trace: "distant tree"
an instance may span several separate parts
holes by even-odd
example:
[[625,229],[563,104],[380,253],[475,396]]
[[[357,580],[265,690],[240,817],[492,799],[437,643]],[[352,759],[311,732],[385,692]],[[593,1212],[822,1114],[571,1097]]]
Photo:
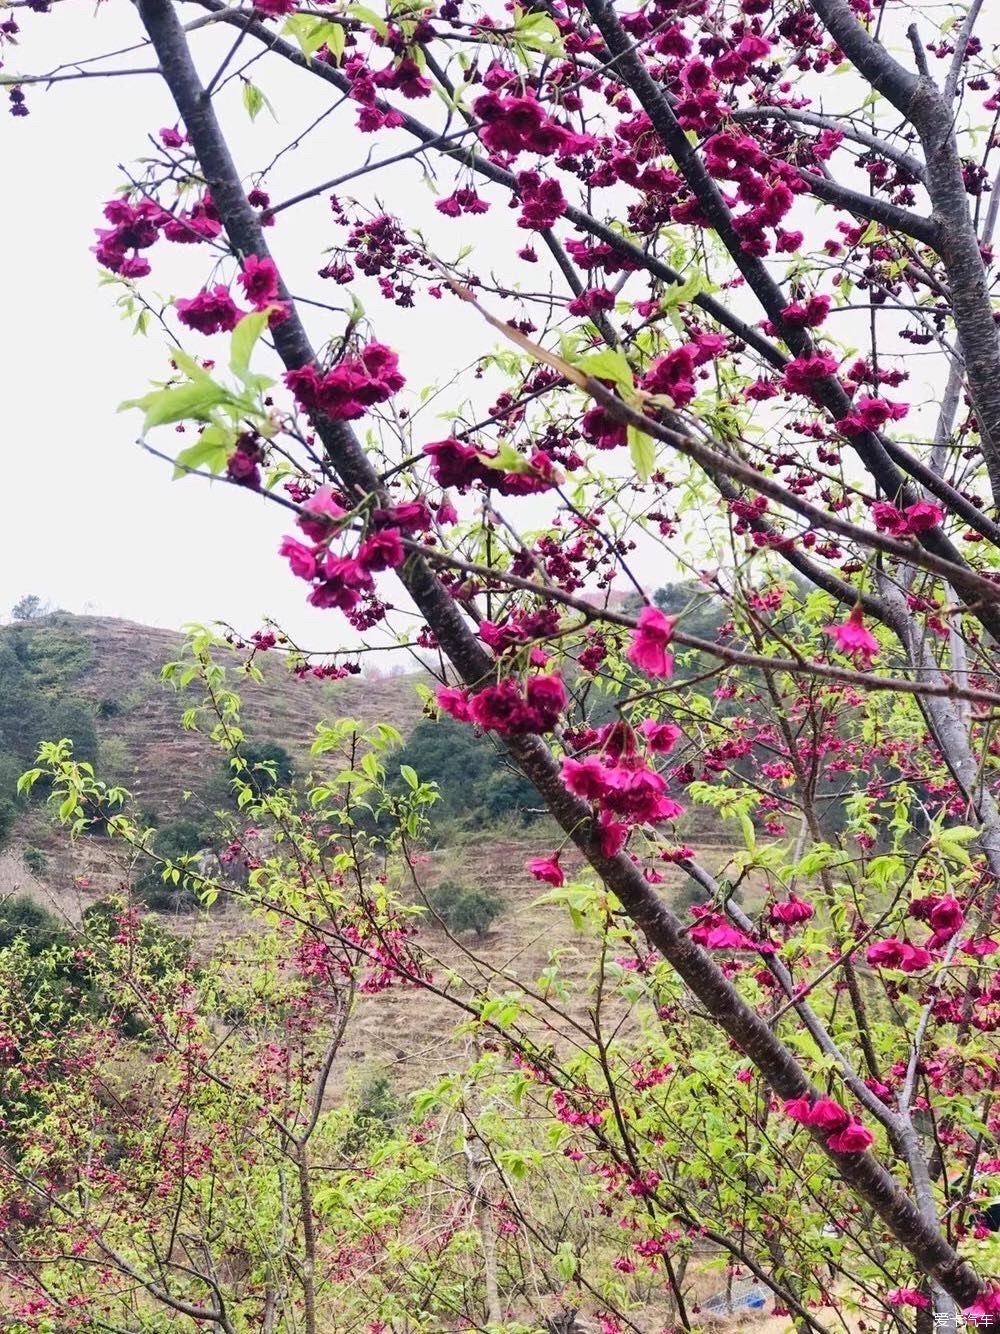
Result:
[[402,1113],[402,1105],[385,1070],[376,1070],[363,1078],[356,1095],[353,1121],[346,1133],[343,1146],[346,1153],[354,1155],[364,1148],[385,1138]]
[[44,851],[36,847],[32,846],[25,849],[22,855],[23,862],[33,874],[39,875],[43,874],[47,866],[47,857]]
[[484,937],[495,919],[503,913],[504,902],[497,894],[484,890],[465,887],[447,879],[428,895],[428,901],[432,910],[444,923],[449,930],[458,933],[473,931],[480,940]]
[[528,818],[528,811],[540,805],[537,792],[525,778],[501,758],[493,741],[444,716],[438,720],[427,718],[418,722],[405,745],[394,758],[398,764],[412,767],[422,781],[437,783],[441,798],[434,811],[437,822],[458,822],[464,825],[481,825],[483,819]]
[[240,752],[247,766],[246,780],[259,796],[289,784],[294,776],[294,763],[288,751],[278,742],[265,742],[258,744],[243,745]]
[[512,818],[527,821],[540,811],[541,803],[536,790],[519,772],[508,766],[500,764],[485,780],[481,781],[476,790],[476,806],[482,808],[492,819]]
[[453,818],[469,808],[473,791],[478,783],[488,775],[495,759],[493,748],[470,729],[449,718],[437,720],[426,718],[417,723],[405,745],[393,758],[398,764],[412,767],[422,781],[437,783],[441,797],[435,814],[444,819]]
[[[189,912],[200,906],[200,900],[190,880],[182,874],[177,883],[163,877],[163,869],[158,860],[146,870],[135,883],[136,891],[150,909],[160,912]],[[157,858],[177,863],[198,853],[210,842],[210,837],[195,821],[179,820],[165,824],[156,831],[153,850]]]
[[205,848],[210,839],[204,830],[192,820],[179,820],[165,824],[156,831],[154,847],[157,855],[164,858],[174,859],[178,857],[195,854]]
[[36,903],[26,895],[18,895],[0,902],[0,948],[7,948],[20,936],[25,937],[29,954],[36,956],[56,945],[64,942],[68,937],[65,927],[57,917]]
[[55,740],[66,738],[73,742],[73,753],[75,761],[96,764],[99,746],[92,706],[85,699],[70,696],[58,701],[52,708],[45,722],[46,736],[40,739]]
[[51,605],[46,603],[36,594],[25,594],[15,603],[11,610],[11,619],[17,622],[37,620],[51,613]]

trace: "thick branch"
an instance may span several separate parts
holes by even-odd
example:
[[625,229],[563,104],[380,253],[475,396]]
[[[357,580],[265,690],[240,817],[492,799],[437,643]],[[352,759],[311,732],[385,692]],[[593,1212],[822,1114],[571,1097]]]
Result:
[[921,217],[886,200],[851,189],[819,174],[801,169],[800,175],[817,198],[850,212],[864,220],[877,222],[893,231],[907,236],[937,250],[940,242],[939,229],[934,220]]
[[788,123],[808,125],[816,128],[832,130],[851,140],[871,149],[887,160],[892,162],[919,182],[925,179],[924,167],[921,162],[904,151],[886,142],[885,138],[848,120],[803,109],[779,106],[761,106],[735,109],[729,113],[729,118],[737,123],[751,122],[768,119],[782,120]]

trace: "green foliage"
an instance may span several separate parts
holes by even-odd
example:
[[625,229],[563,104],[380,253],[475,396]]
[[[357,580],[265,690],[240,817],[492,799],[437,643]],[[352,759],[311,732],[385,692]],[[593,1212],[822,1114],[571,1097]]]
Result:
[[38,594],[25,594],[15,603],[11,610],[11,619],[16,622],[22,622],[42,618],[49,614],[50,609]]
[[[135,890],[148,907],[158,912],[189,912],[201,907],[201,899],[191,877],[183,875],[183,869],[189,860],[211,843],[212,835],[191,820],[179,820],[165,824],[158,828],[152,841],[152,851],[158,860],[139,876],[135,884]],[[163,860],[173,864],[181,871],[176,878],[162,867]]]
[[344,1138],[344,1153],[354,1156],[364,1149],[384,1140],[401,1117],[402,1107],[389,1076],[384,1070],[379,1069],[364,1075],[353,1099],[353,1112],[352,1119]]
[[294,765],[288,750],[278,742],[265,742],[256,744],[243,744],[240,748],[240,754],[247,767],[244,777],[256,794],[262,795],[289,784],[294,776]]
[[435,825],[439,836],[445,827],[481,829],[485,820],[513,819],[521,822],[533,819],[541,804],[535,788],[518,772],[504,762],[495,743],[486,737],[478,735],[467,725],[446,717],[438,719],[420,719],[406,743],[393,758],[395,764],[412,768],[422,782],[436,784],[440,799],[435,809]]
[[79,762],[87,762],[96,765],[98,756],[98,740],[92,707],[88,701],[69,695],[57,701],[47,716],[46,723],[50,739],[68,738],[72,743],[74,758]]
[[182,856],[195,854],[207,846],[211,836],[200,826],[191,820],[179,820],[162,825],[156,832],[154,843],[155,850],[158,856],[172,859]]
[[93,655],[91,645],[53,618],[36,624],[29,616],[0,633],[0,848],[11,838],[17,809],[16,784],[20,773],[33,763],[43,740],[66,738],[72,742],[77,759],[92,763],[98,759],[98,741],[91,703],[71,693],[68,688],[89,666]]
[[8,948],[18,939],[23,937],[29,954],[33,957],[39,956],[56,945],[67,943],[68,933],[63,923],[54,915],[25,895],[19,895],[0,901],[0,949]]
[[81,679],[93,662],[94,652],[92,644],[73,630],[70,618],[55,616],[38,625],[17,625],[6,628],[4,635],[27,674],[33,689],[45,693],[59,693],[69,685]]
[[44,874],[47,866],[47,856],[43,850],[33,846],[25,849],[22,855],[22,859],[30,871],[36,875]]
[[103,737],[100,743],[100,770],[105,780],[111,783],[131,783],[134,767],[132,754],[124,738],[116,735]]
[[433,912],[449,930],[458,933],[473,931],[480,940],[485,936],[494,920],[504,912],[505,906],[503,899],[496,894],[485,890],[465,887],[446,879],[428,894],[428,903]]

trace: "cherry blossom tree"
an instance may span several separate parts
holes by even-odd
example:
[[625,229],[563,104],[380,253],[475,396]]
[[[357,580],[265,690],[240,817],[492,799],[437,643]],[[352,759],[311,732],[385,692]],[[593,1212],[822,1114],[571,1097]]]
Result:
[[[1000,91],[982,2],[924,10],[901,0],[656,0],[627,11],[600,0],[486,7],[450,0],[436,7],[137,0],[127,50],[32,73],[61,4],[13,0],[3,27],[12,113],[23,119],[43,86],[107,77],[160,79],[177,112],[105,207],[94,253],[143,331],[162,323],[171,341],[168,379],[136,401],[148,446],[186,474],[212,476],[288,510],[282,554],[314,603],[372,643],[382,630],[438,657],[437,709],[492,736],[537,789],[564,842],[535,869],[560,894],[562,848],[579,851],[614,914],[622,910],[696,1010],[737,1056],[700,1094],[718,1108],[749,1080],[758,1094],[748,1175],[781,1157],[767,1130],[775,1117],[864,1211],[876,1250],[887,1244],[913,1267],[897,1299],[953,1326],[956,1306],[988,1322],[1000,1309],[988,1229],[975,1214],[977,1179],[996,1168],[996,889],[1000,860],[995,753],[1000,366],[992,293],[997,194],[991,187]],[[493,339],[462,386],[455,366],[421,399],[407,367],[430,332],[455,325]],[[719,632],[706,640],[652,602],[650,570],[682,576],[725,609]],[[721,869],[686,843],[685,811],[699,805],[734,823],[746,846]],[[310,121],[275,150],[252,156],[271,103],[307,107]],[[707,897],[685,921],[658,888],[664,864],[680,868]],[[152,284],[182,258],[187,295],[164,302]],[[638,1196],[655,1195],[663,1176],[632,1161]],[[422,178],[436,196],[428,221],[408,195]],[[595,727],[589,704],[610,698],[616,720]],[[256,636],[255,651],[287,648],[270,630]],[[431,421],[427,405],[447,408],[450,431]],[[735,891],[758,886],[749,911]],[[190,444],[168,447],[179,424]]]

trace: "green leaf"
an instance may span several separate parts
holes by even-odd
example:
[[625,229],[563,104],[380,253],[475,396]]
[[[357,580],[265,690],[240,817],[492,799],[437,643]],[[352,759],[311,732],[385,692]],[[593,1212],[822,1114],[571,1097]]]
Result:
[[600,351],[583,357],[576,363],[579,369],[592,378],[611,381],[626,393],[630,393],[634,388],[633,372],[624,354],[620,349],[605,348]]
[[201,434],[197,442],[178,454],[173,477],[176,479],[187,474],[188,470],[206,468],[215,476],[224,470],[233,446],[232,434],[223,428],[215,425],[209,425]]
[[630,456],[640,480],[646,481],[654,470],[656,457],[656,442],[649,436],[630,424],[627,429],[627,436]]
[[546,54],[556,54],[561,52],[563,48],[561,35],[554,21],[546,14],[539,12],[526,13],[522,11],[516,19],[513,30],[515,41],[522,46]]
[[231,369],[238,374],[247,372],[253,349],[267,325],[269,317],[269,309],[249,313],[240,320],[233,331],[231,339],[230,362]]
[[410,788],[415,791],[419,785],[418,777],[414,769],[408,765],[401,765],[400,770],[401,776]]
[[211,409],[229,401],[229,396],[223,387],[210,380],[191,382],[175,387],[154,391],[140,399],[126,401],[120,405],[119,411],[134,408],[144,410],[143,433],[147,432],[156,426],[190,420],[211,421]]
[[384,39],[388,34],[388,27],[384,19],[380,18],[375,12],[365,6],[358,4],[351,4],[347,10],[347,14],[372,27]]
[[[283,33],[294,37],[305,56],[311,57],[325,45],[339,62],[345,47],[345,35],[342,25],[308,15],[293,14],[287,19],[283,29]],[[382,30],[381,35],[385,36],[388,31],[387,26],[376,18],[372,25],[379,22]],[[363,17],[359,13],[356,17]]]
[[693,271],[687,279],[682,283],[669,286],[661,295],[661,310],[666,311],[690,302],[697,296],[704,292],[709,286],[703,275],[697,271]]
[[570,1282],[576,1274],[578,1266],[578,1259],[572,1243],[564,1240],[559,1246],[554,1258],[554,1266],[559,1277],[565,1282]]
[[260,89],[249,80],[243,83],[242,94],[243,104],[251,121],[255,120],[265,105],[264,95]]

